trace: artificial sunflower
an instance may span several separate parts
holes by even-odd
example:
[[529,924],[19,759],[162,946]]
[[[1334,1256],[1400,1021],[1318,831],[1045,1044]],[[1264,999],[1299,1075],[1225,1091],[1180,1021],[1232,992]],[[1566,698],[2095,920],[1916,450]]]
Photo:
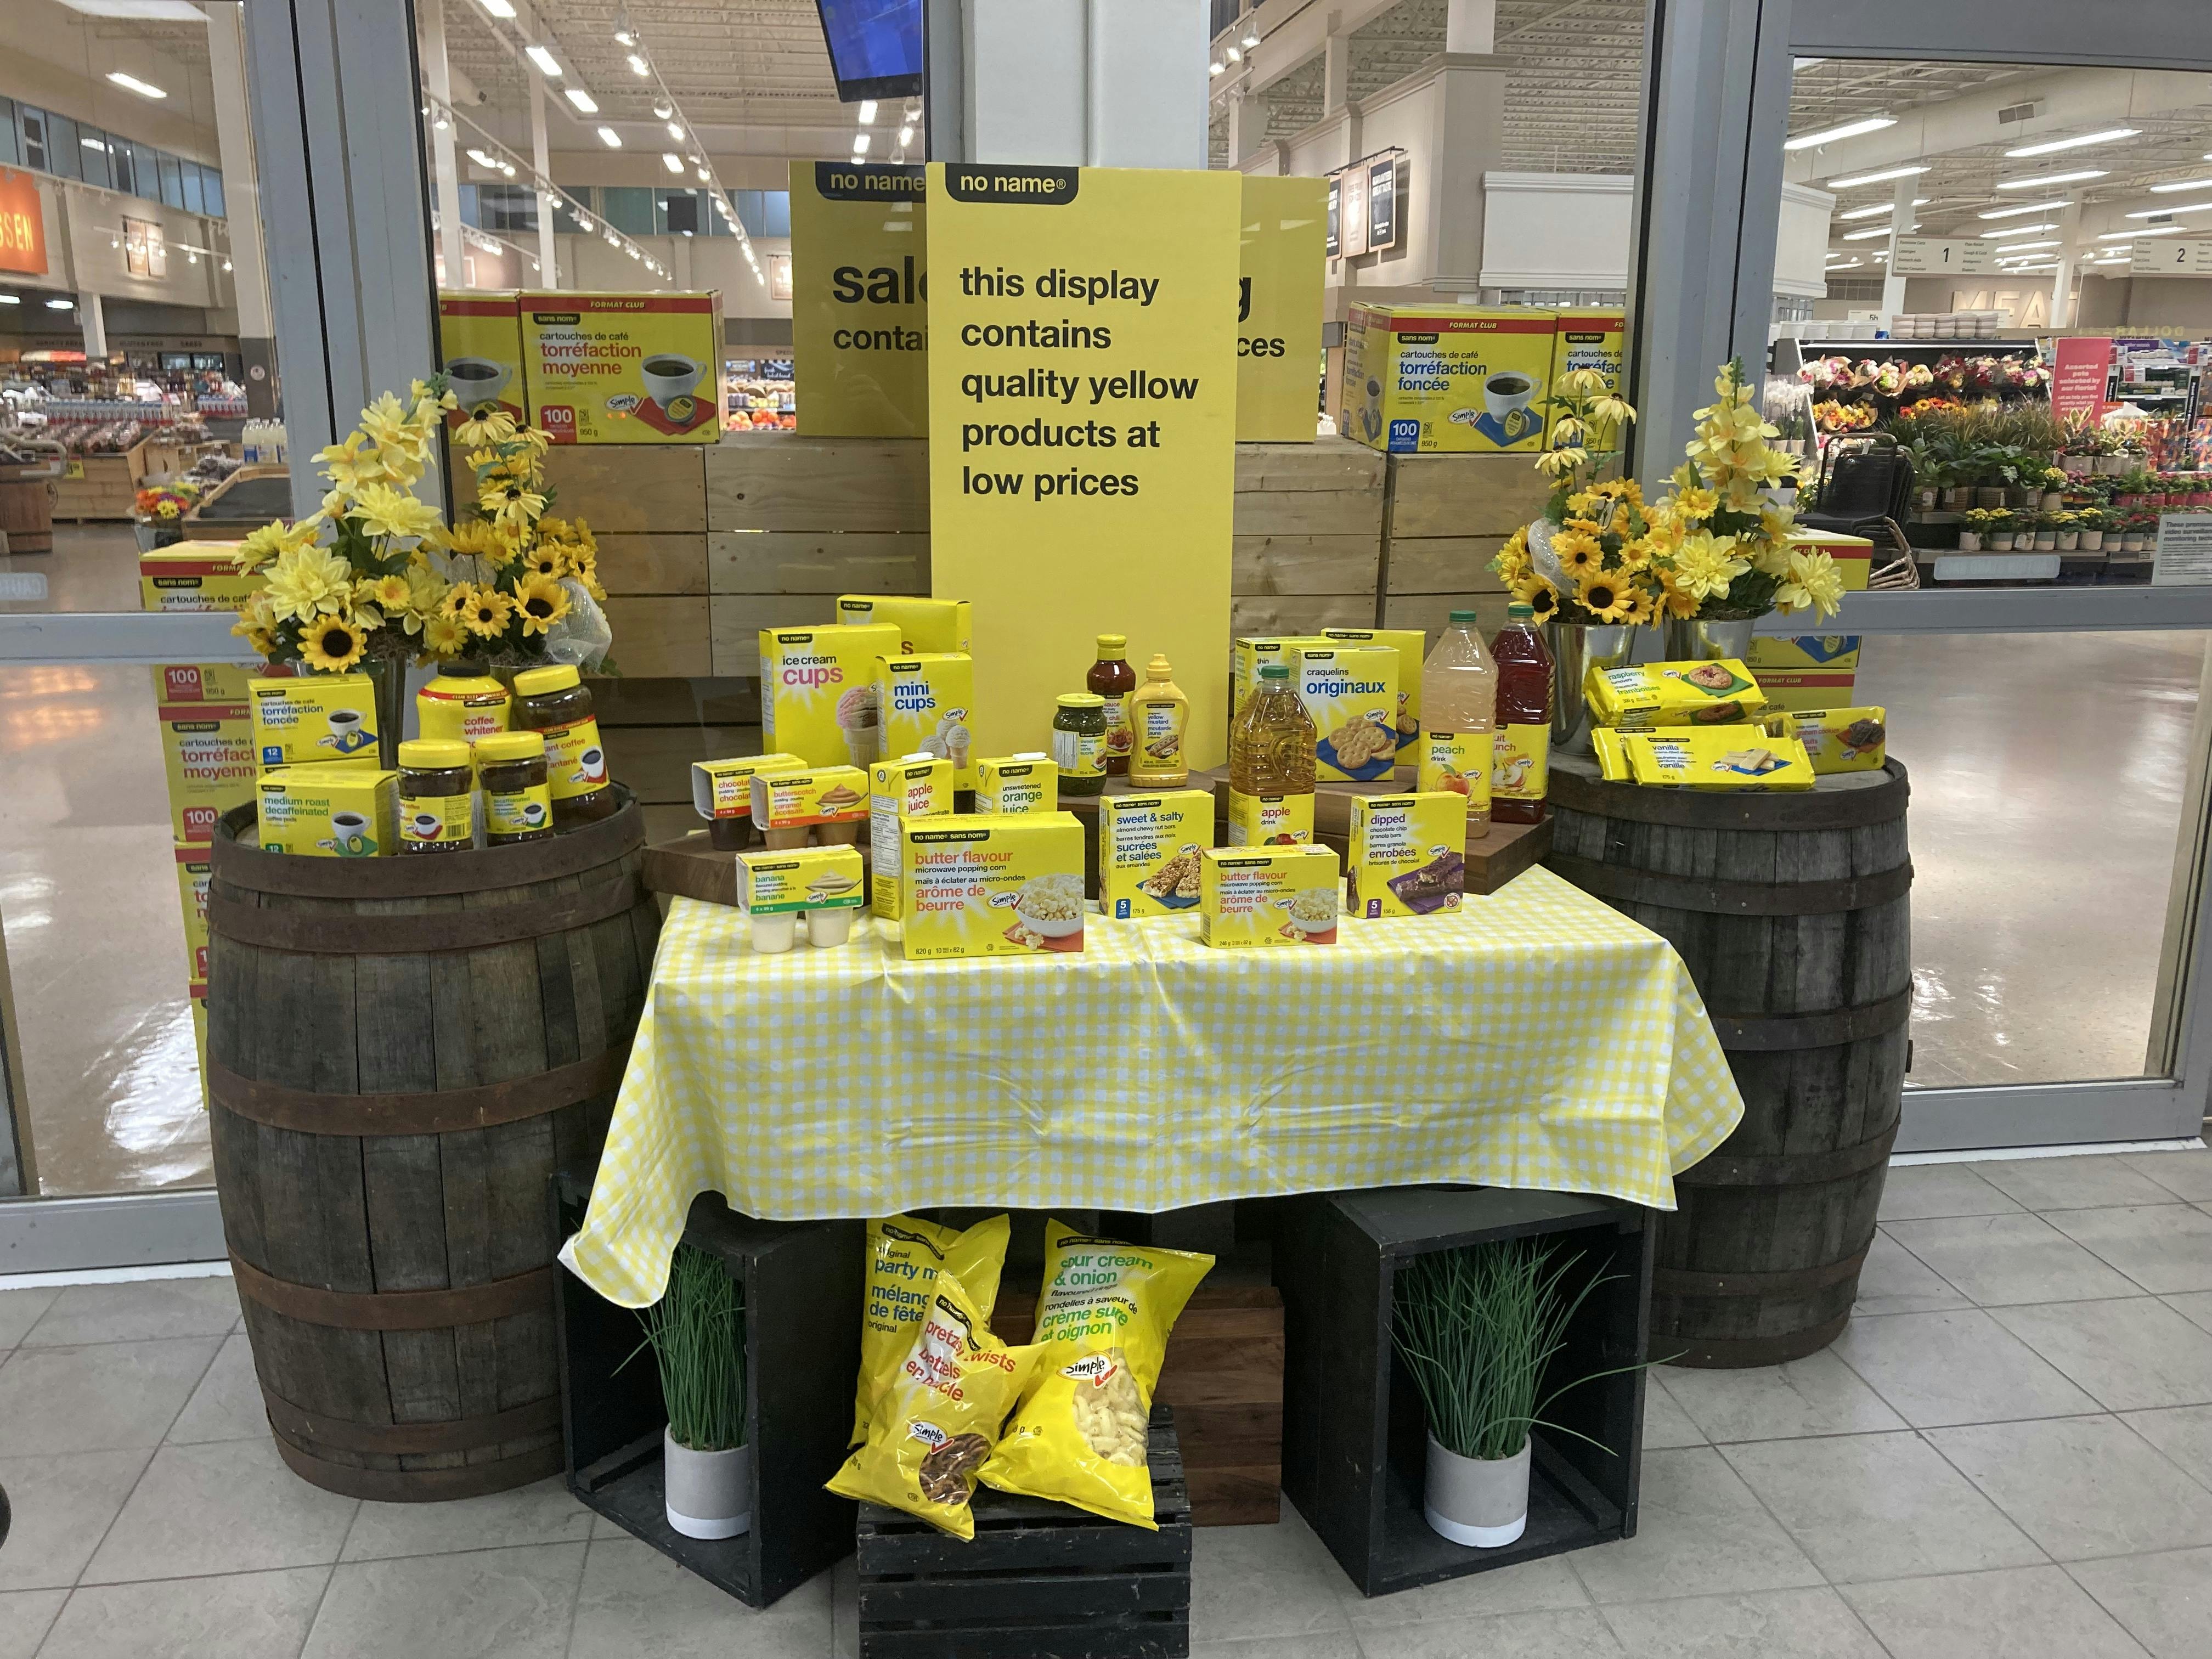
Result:
[[1551,550],[1562,568],[1570,576],[1578,579],[1583,573],[1596,570],[1602,562],[1602,546],[1595,538],[1583,532],[1569,530],[1557,532],[1552,538]]
[[362,660],[368,643],[368,632],[349,618],[335,616],[316,617],[302,629],[301,643],[302,662],[313,671],[339,673]]
[[467,629],[458,617],[447,615],[434,615],[426,617],[422,625],[422,639],[426,650],[437,656],[448,658],[460,654],[467,643]]
[[1635,595],[1630,586],[1618,576],[1597,569],[1586,573],[1578,584],[1577,598],[1594,622],[1603,624],[1620,623],[1632,620],[1638,609]]
[[545,508],[548,500],[543,494],[527,489],[520,482],[508,482],[485,488],[480,496],[479,507],[499,526],[517,530],[526,529]]
[[409,579],[405,574],[395,573],[379,576],[356,584],[356,600],[364,600],[388,611],[397,611],[409,605],[411,594]]
[[1513,586],[1510,591],[1515,600],[1529,605],[1534,612],[1534,620],[1540,624],[1556,616],[1559,604],[1559,592],[1547,579],[1540,574],[1531,573]]
[[568,613],[569,597],[556,580],[532,574],[518,584],[514,595],[514,609],[526,635],[543,634]]
[[514,601],[506,594],[489,586],[477,586],[469,587],[454,612],[470,632],[482,638],[495,638],[504,631],[514,610]]
[[569,562],[562,546],[542,540],[523,556],[522,574],[526,579],[542,579],[548,581],[556,581],[568,571]]

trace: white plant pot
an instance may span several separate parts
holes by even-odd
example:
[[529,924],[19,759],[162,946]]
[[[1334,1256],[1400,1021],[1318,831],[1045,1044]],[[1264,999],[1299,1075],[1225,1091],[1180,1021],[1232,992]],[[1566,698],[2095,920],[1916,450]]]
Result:
[[1981,550],[1982,538],[1979,533],[1969,531],[1961,531],[1959,538],[1959,550],[1962,552],[1973,552]]
[[2124,455],[2100,455],[2094,458],[2094,472],[2100,475],[2112,476],[2124,476],[2130,470],[2130,458]]
[[2055,532],[2039,532],[2035,538],[2033,550],[2044,551],[2052,551],[2057,550],[2057,536]]
[[2046,491],[2041,495],[2041,510],[2046,513],[2056,513],[2063,509],[2063,491]]
[[2096,550],[2101,549],[2105,532],[2100,529],[2085,529],[2079,532],[2081,548],[2085,550]]
[[684,1536],[704,1540],[721,1540],[742,1535],[750,1528],[753,1504],[753,1451],[750,1445],[724,1450],[702,1451],[682,1446],[664,1429],[664,1478],[665,1516],[671,1528]]
[[1999,551],[2008,551],[2014,550],[2014,538],[2013,532],[1993,532],[1987,538],[1987,546],[1990,550]]
[[2077,550],[2080,532],[2062,532],[2057,535],[2057,550],[2063,551]]
[[1527,1439],[1516,1455],[1504,1460],[1481,1460],[1462,1457],[1446,1449],[1431,1435],[1428,1439],[1424,1516],[1430,1528],[1451,1541],[1473,1547],[1498,1548],[1522,1537],[1528,1518],[1531,1444]]

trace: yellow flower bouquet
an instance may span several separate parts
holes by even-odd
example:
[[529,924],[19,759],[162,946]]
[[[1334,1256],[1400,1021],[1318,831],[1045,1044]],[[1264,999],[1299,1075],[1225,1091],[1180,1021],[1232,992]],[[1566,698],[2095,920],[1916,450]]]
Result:
[[1545,403],[1553,410],[1552,447],[1534,465],[1553,484],[1542,518],[1515,532],[1492,563],[1515,598],[1532,605],[1538,620],[1601,626],[1635,624],[1653,621],[1662,594],[1652,562],[1647,514],[1640,489],[1632,481],[1594,482],[1617,455],[1620,438],[1636,414],[1595,369],[1575,369],[1560,376]]

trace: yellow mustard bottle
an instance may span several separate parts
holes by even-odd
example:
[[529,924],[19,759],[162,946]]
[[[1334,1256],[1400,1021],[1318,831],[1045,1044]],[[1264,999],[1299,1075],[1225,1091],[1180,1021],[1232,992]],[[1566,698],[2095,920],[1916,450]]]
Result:
[[1154,653],[1147,666],[1145,682],[1128,698],[1128,720],[1133,743],[1128,775],[1131,784],[1142,788],[1176,787],[1185,783],[1189,774],[1184,748],[1190,707],[1186,695],[1172,682],[1170,662],[1163,653]]

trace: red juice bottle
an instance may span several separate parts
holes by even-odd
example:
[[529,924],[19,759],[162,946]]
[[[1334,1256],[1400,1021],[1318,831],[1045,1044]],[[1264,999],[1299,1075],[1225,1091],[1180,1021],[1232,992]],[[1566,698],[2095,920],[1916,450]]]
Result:
[[1553,659],[1534,623],[1533,606],[1517,602],[1508,605],[1508,623],[1496,637],[1490,650],[1498,674],[1491,816],[1497,822],[1524,824],[1541,822],[1547,814],[1547,775],[1553,675]]

